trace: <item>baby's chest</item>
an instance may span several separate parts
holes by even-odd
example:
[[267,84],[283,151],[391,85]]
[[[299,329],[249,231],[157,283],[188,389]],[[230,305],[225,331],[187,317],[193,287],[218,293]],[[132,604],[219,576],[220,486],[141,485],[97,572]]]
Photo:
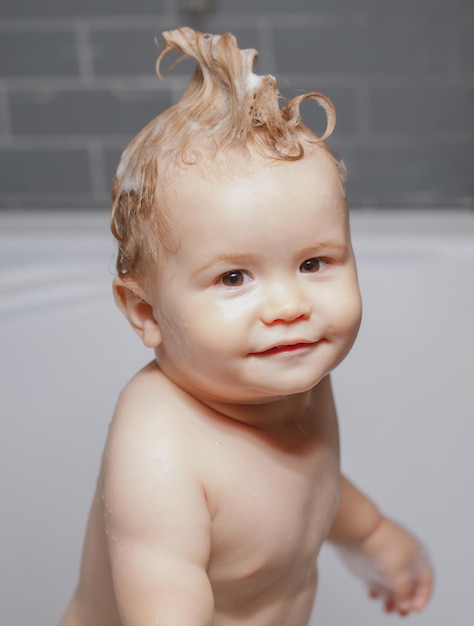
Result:
[[253,578],[262,572],[267,576],[281,577],[282,572],[290,572],[292,568],[308,568],[313,566],[318,551],[327,534],[337,505],[339,475],[337,459],[330,449],[321,448],[315,457],[297,461],[277,455],[260,455],[250,456],[231,454],[221,466],[219,475],[211,492],[210,505],[213,526],[212,537],[212,562],[213,572],[234,578]]

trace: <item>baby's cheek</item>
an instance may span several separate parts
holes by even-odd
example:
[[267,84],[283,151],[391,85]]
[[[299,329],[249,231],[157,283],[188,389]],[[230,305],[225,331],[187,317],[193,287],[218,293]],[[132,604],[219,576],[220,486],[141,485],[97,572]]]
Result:
[[345,290],[340,290],[334,299],[333,306],[333,322],[334,330],[349,337],[355,338],[359,328],[361,320],[362,310],[360,295],[358,289],[349,287]]
[[353,339],[355,339],[358,333],[361,322],[362,316],[362,303],[359,290],[357,289],[356,293],[354,293],[352,305],[351,310],[351,316],[350,314],[351,321],[350,325],[352,330],[353,335]]

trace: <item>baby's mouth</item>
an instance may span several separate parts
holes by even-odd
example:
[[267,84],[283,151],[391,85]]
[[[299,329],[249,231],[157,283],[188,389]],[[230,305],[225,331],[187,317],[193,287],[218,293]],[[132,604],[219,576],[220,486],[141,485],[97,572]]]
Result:
[[289,344],[280,344],[258,352],[250,353],[254,356],[270,356],[276,354],[287,353],[299,351],[308,349],[315,345],[316,342],[297,342]]

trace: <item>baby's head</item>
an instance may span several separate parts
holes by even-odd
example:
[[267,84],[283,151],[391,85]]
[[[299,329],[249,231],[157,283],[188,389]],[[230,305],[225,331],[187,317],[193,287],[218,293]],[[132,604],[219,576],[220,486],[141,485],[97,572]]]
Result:
[[[334,108],[324,96],[314,93],[294,98],[281,109],[276,82],[272,76],[259,77],[252,72],[256,51],[238,49],[233,35],[212,36],[199,34],[187,28],[164,34],[165,47],[160,57],[175,49],[196,59],[197,66],[190,85],[180,101],[149,124],[125,149],[114,181],[112,227],[119,243],[118,274],[113,283],[117,303],[147,347],[155,349],[156,359],[166,377],[210,406],[260,403],[309,391],[345,357],[355,339],[360,321],[360,297],[348,226],[344,166],[322,142],[335,125]],[[327,130],[320,139],[300,121],[299,106],[304,98],[313,98],[327,110]]]
[[[167,218],[171,209],[168,202],[169,189],[179,185],[179,173],[189,168],[199,169],[203,176],[232,176],[242,168],[253,167],[256,158],[262,162],[298,161],[316,149],[327,151],[338,170],[343,190],[346,182],[345,164],[322,143],[331,133],[335,124],[335,112],[332,103],[320,93],[309,93],[295,97],[282,108],[276,80],[272,75],[260,76],[252,73],[258,53],[253,49],[239,50],[233,34],[213,35],[198,33],[188,27],[163,33],[164,48],[157,61],[157,72],[164,55],[176,51],[197,61],[194,74],[186,91],[178,102],[149,123],[131,142],[122,155],[113,183],[112,231],[118,243],[117,271],[122,280],[131,279],[144,287],[149,280],[156,280],[156,272],[163,254],[178,245],[170,235]],[[326,130],[321,137],[316,136],[301,120],[300,105],[305,99],[313,99],[326,110],[327,122]]]

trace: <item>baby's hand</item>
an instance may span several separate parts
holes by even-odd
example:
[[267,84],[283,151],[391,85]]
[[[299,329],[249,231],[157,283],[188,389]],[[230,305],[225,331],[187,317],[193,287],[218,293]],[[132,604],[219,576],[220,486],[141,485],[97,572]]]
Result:
[[421,611],[426,605],[431,595],[433,584],[433,569],[429,559],[422,546],[414,536],[392,521],[383,517],[376,528],[359,546],[348,548],[339,548],[340,554],[350,569],[368,584],[371,597],[381,599],[384,603],[386,612],[396,611],[402,616],[414,611]]

